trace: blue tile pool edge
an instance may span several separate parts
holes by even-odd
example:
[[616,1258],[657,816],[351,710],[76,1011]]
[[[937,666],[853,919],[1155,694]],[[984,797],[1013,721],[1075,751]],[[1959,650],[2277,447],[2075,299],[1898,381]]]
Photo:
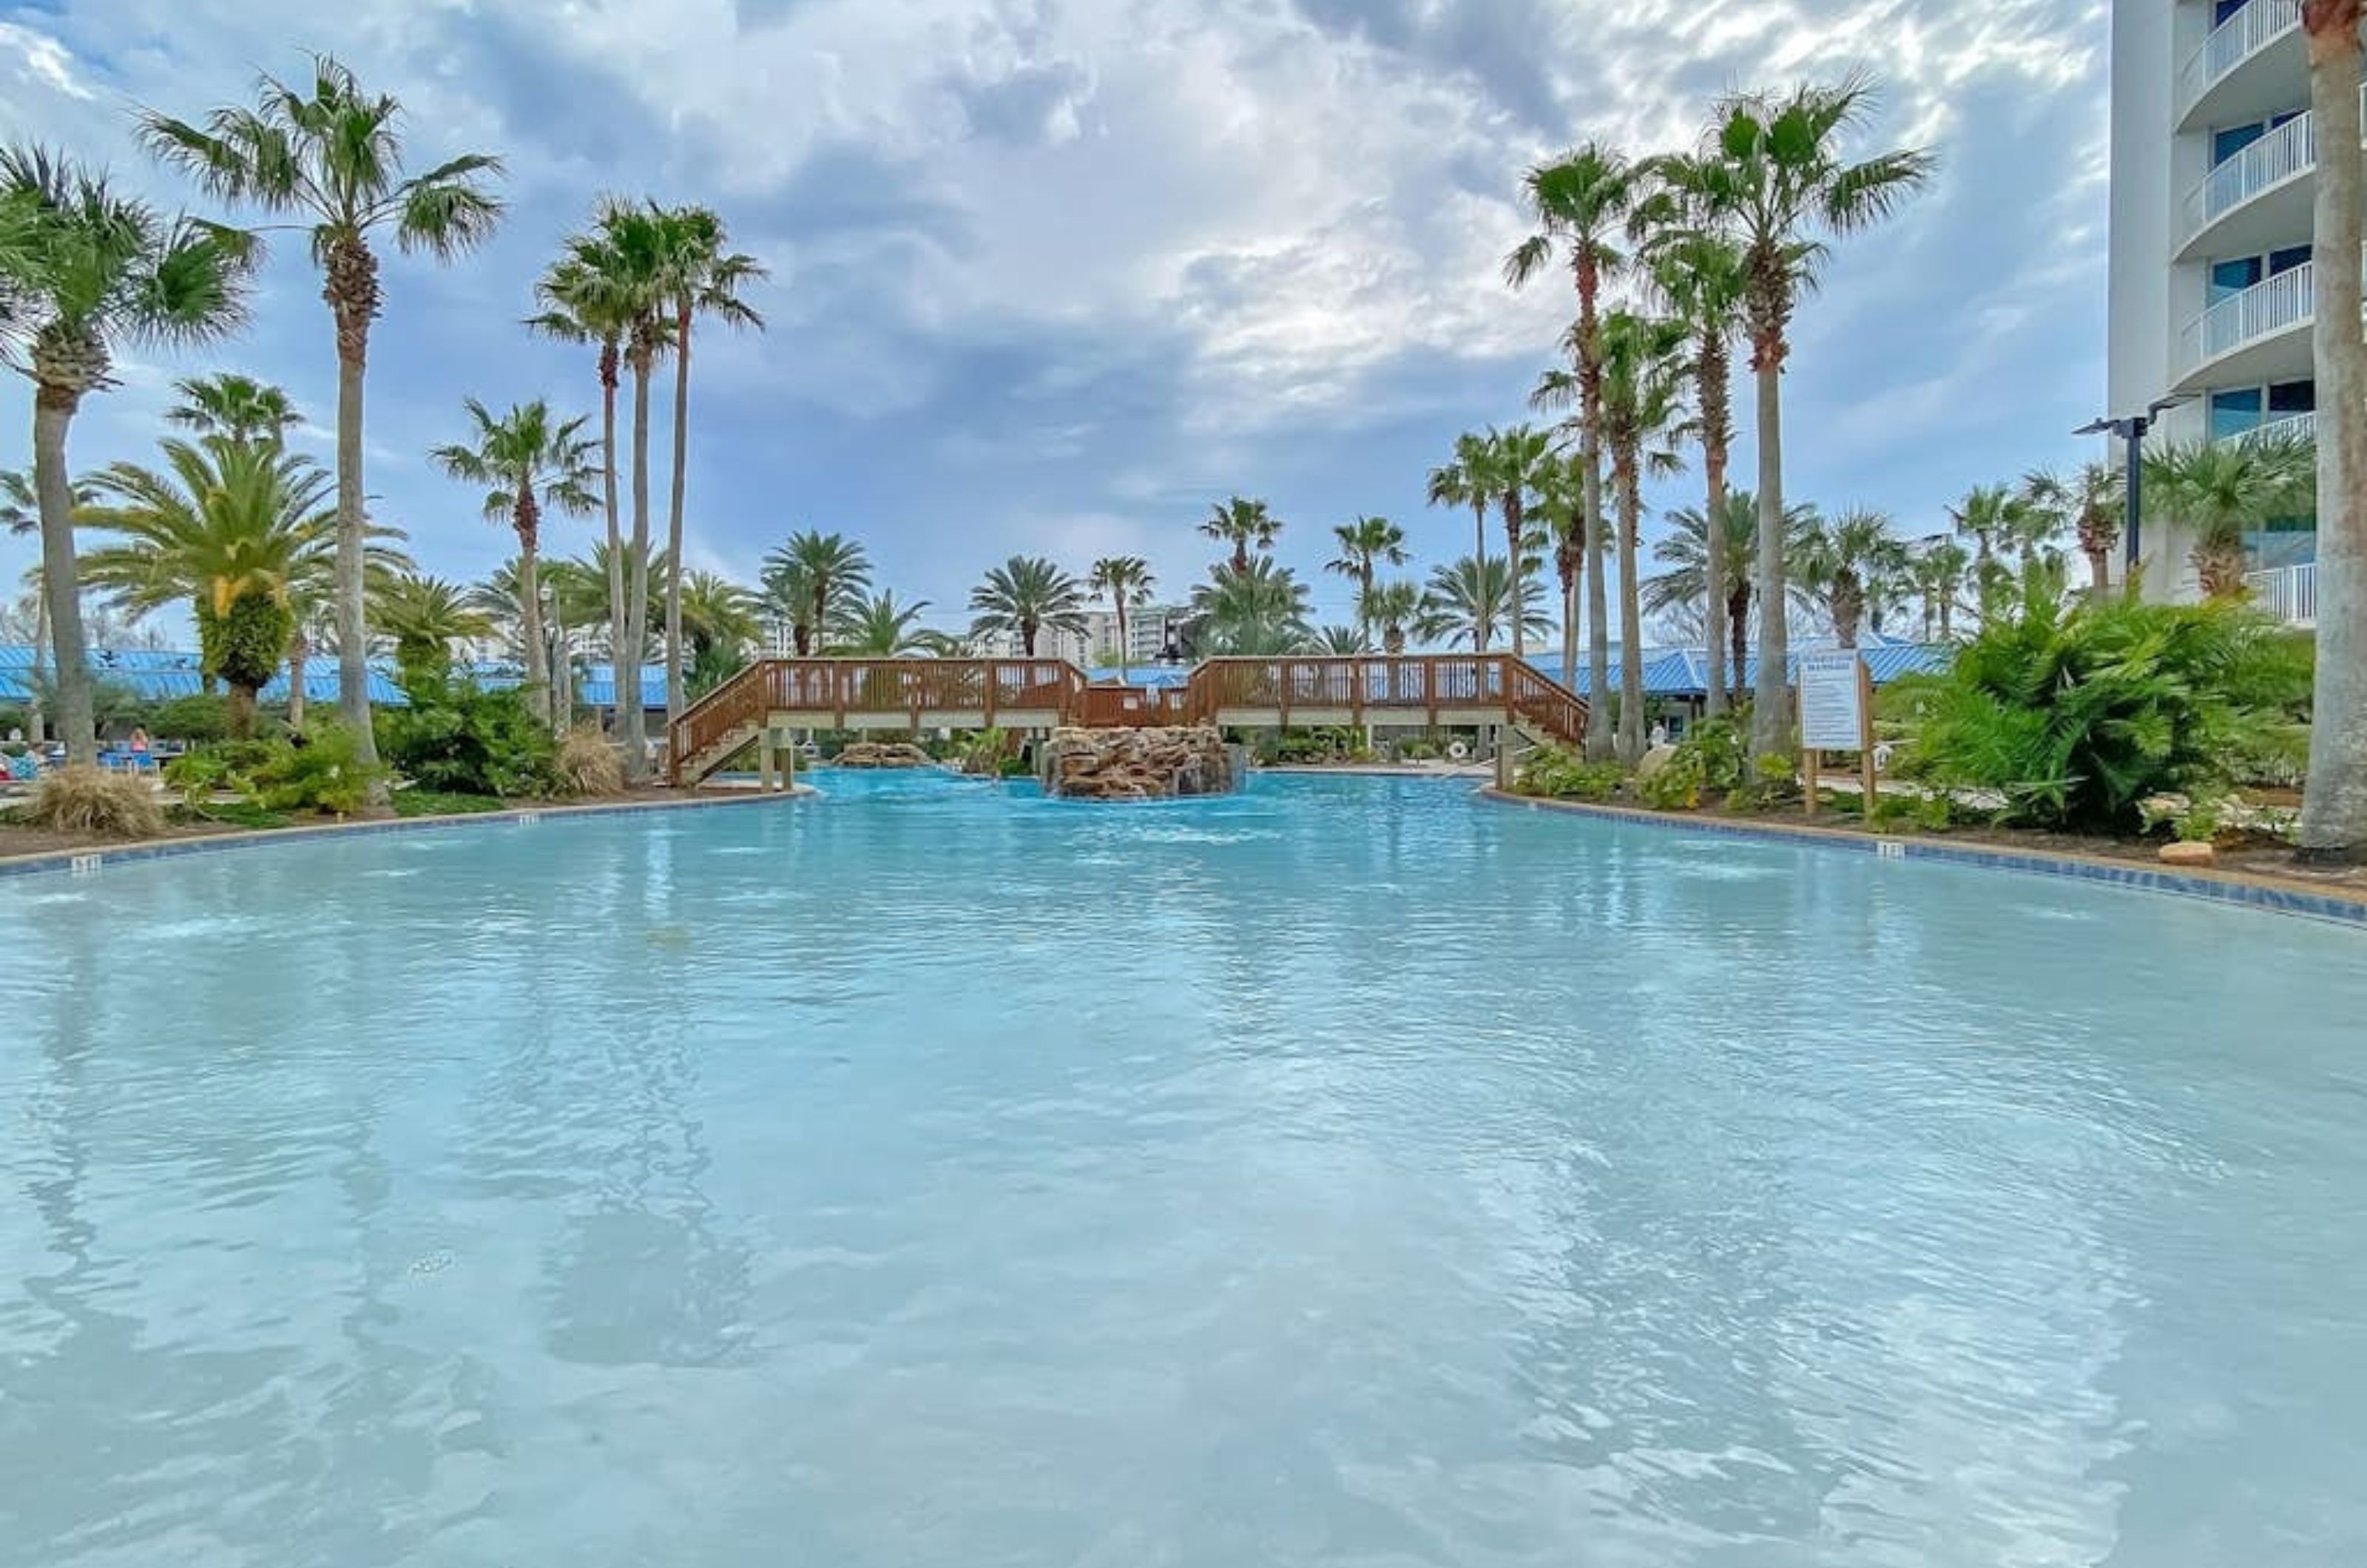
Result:
[[465,827],[629,816],[782,802],[812,797],[810,786],[801,786],[792,795],[773,794],[606,804],[527,807],[511,810],[311,825],[280,829],[243,830],[176,840],[160,840],[40,852],[0,859],[0,877],[60,873],[88,874],[107,866],[351,837]]
[[2340,895],[2321,895],[2246,881],[2111,863],[2041,851],[1961,847],[1917,837],[1863,834],[1813,827],[1708,819],[1694,816],[1673,818],[1645,810],[1518,796],[1492,787],[1477,791],[1480,798],[1503,807],[1582,816],[1611,822],[1900,859],[1959,864],[2092,882],[2129,889],[2199,899],[2367,928],[2367,900]]

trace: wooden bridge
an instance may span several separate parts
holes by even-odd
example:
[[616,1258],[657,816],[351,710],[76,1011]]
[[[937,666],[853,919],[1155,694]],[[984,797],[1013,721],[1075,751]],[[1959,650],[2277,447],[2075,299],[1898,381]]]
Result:
[[1046,730],[1059,727],[1116,728],[1194,723],[1241,728],[1417,724],[1432,727],[1509,726],[1536,739],[1575,744],[1584,736],[1589,715],[1585,702],[1530,666],[1503,654],[1216,659],[1197,666],[1182,691],[1094,683],[1075,664],[1052,660],[767,659],[749,665],[673,721],[668,733],[671,775],[677,785],[702,782],[769,733],[791,729],[916,733],[926,728]]

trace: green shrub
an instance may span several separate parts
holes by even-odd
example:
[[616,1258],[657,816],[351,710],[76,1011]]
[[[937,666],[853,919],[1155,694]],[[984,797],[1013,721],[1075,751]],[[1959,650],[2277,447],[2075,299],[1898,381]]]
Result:
[[164,826],[164,811],[147,780],[135,774],[112,773],[89,765],[74,765],[45,776],[36,787],[20,818],[31,825],[58,832],[116,839],[137,839],[155,836]]
[[1727,718],[1715,718],[1698,722],[1657,771],[1638,780],[1637,794],[1646,804],[1658,810],[1694,809],[1702,805],[1705,795],[1731,794],[1744,784],[1747,750],[1740,731]]
[[1437,741],[1427,739],[1413,739],[1394,742],[1394,756],[1400,761],[1433,761],[1443,755],[1443,749]]
[[1963,648],[1946,675],[1916,678],[1912,695],[1921,722],[1910,745],[1917,772],[1943,784],[1995,791],[2004,798],[1998,818],[2020,826],[2113,831],[2139,827],[2138,801],[2164,792],[2223,793],[2229,784],[2299,767],[2310,678],[2308,648],[2258,614],[2231,604],[2169,605],[2110,599],[2067,609],[2034,592]]
[[380,710],[378,718],[379,748],[389,765],[421,787],[443,793],[480,795],[511,798],[548,794],[553,787],[557,746],[548,728],[531,709],[524,694],[515,690],[488,691],[465,679],[439,683],[422,681],[406,689],[410,706]]
[[408,818],[438,816],[484,814],[513,809],[514,802],[493,796],[443,793],[414,788],[396,792],[391,800],[397,817]]
[[1628,779],[1625,770],[1615,762],[1589,763],[1577,752],[1557,745],[1538,746],[1523,762],[1514,776],[1514,793],[1542,798],[1570,800],[1600,804],[1614,800]]
[[256,793],[255,772],[291,748],[287,739],[268,740],[227,741],[198,748],[165,764],[163,780],[193,807],[204,805],[214,794],[227,792],[251,797]]
[[367,766],[358,759],[357,737],[342,725],[324,720],[310,726],[303,739],[272,746],[268,755],[251,771],[251,800],[268,810],[350,816],[361,810],[367,803],[371,784],[384,776],[384,769]]
[[183,740],[196,747],[225,740],[232,731],[228,700],[219,694],[195,694],[158,703],[151,711],[146,727],[156,738]]
[[554,793],[564,796],[592,798],[619,795],[626,792],[627,783],[621,761],[614,746],[595,729],[572,729],[556,751],[551,772]]

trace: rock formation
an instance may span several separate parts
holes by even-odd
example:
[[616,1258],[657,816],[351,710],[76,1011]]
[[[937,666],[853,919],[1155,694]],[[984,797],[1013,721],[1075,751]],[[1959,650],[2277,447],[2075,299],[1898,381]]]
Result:
[[835,766],[853,769],[911,769],[931,766],[934,761],[922,748],[908,743],[860,741],[848,744],[835,760]]
[[1062,728],[1039,748],[1039,771],[1047,794],[1070,799],[1138,800],[1228,793],[1235,786],[1233,761],[1219,731],[1210,727],[1093,729]]

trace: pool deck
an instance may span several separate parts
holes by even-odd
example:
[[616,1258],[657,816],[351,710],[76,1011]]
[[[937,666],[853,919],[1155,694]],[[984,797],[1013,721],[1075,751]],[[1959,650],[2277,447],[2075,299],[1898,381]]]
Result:
[[814,796],[817,791],[800,784],[791,793],[704,795],[674,799],[646,799],[523,807],[514,810],[334,822],[274,829],[247,829],[169,839],[130,840],[0,857],[0,877],[51,872],[90,874],[108,864],[166,859],[276,844],[479,824],[519,824],[554,818],[605,817],[752,805]]
[[2319,884],[2300,876],[2280,877],[2245,872],[2172,868],[2057,851],[1971,843],[1922,836],[1874,834],[1851,829],[1751,819],[1719,819],[1693,813],[1670,814],[1638,808],[1526,797],[1489,787],[1477,792],[1481,798],[1501,806],[1587,817],[1618,823],[1765,841],[1803,843],[1892,859],[1936,862],[2074,879],[2367,927],[2367,887]]

